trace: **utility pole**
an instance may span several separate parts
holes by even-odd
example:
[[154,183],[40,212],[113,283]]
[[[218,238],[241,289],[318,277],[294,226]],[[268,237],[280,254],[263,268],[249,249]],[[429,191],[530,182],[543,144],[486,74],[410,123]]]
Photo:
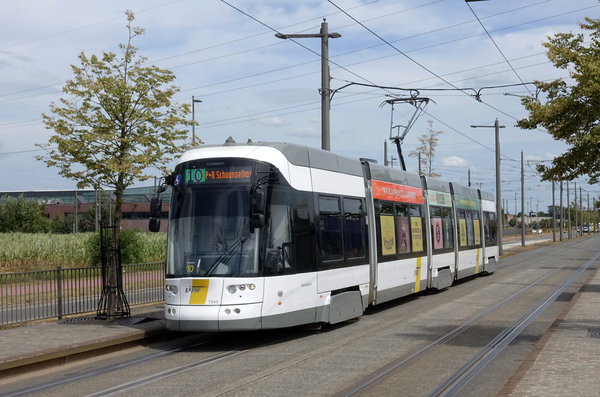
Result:
[[[495,130],[495,151],[496,173],[496,204],[497,234],[499,250],[500,257],[503,253],[503,250],[501,220],[501,185],[500,162],[500,151],[499,128],[505,128],[505,126],[500,126],[497,118],[493,127]],[[492,127],[490,126],[479,126],[471,125],[472,128],[481,128]]]
[[552,184],[552,205],[553,211],[552,209],[553,217],[553,222],[552,226],[553,236],[553,242],[556,242],[556,218],[555,199],[555,183],[553,179]]
[[321,38],[321,92],[322,100],[321,113],[322,129],[321,133],[322,137],[322,149],[329,151],[330,149],[330,119],[329,115],[330,107],[330,80],[329,65],[328,42],[328,38],[341,38],[340,34],[336,32],[328,33],[328,26],[325,17],[321,26],[320,34],[288,34],[276,33],[275,37],[282,39],[295,38]]
[[387,145],[387,140],[384,140],[384,166],[388,166]]
[[193,130],[192,145],[195,145],[195,103],[199,103],[203,102],[200,100],[196,100],[193,95],[192,98],[192,118],[193,122],[192,127]]
[[566,183],[567,193],[567,206],[568,226],[568,231],[567,235],[568,239],[571,239],[571,227],[570,208],[569,183],[568,179]]
[[560,240],[562,243],[563,239],[564,222],[563,205],[563,182],[561,179],[560,184],[560,233]]
[[74,234],[77,234],[78,232],[78,191],[76,187],[75,194],[75,218],[74,229],[73,227]]
[[[574,193],[575,197],[574,197],[575,217],[575,228],[576,232],[574,236],[579,237],[579,229],[582,229],[583,225],[583,222],[578,228],[578,220],[577,201],[577,193],[576,182],[574,182]],[[580,205],[580,210],[581,212],[582,208]],[[581,198],[581,192],[580,194],[580,200]]]
[[[591,220],[590,208],[589,195],[589,191],[587,194],[588,213],[589,215],[590,213],[590,218]],[[591,225],[589,221],[588,224],[588,235],[589,237],[591,230],[590,232]]]
[[471,187],[471,178],[470,167],[468,170],[468,187]]
[[525,246],[525,231],[524,212],[525,206],[524,191],[524,170],[523,151],[521,151],[521,192],[522,224],[521,232],[522,236],[522,246]]

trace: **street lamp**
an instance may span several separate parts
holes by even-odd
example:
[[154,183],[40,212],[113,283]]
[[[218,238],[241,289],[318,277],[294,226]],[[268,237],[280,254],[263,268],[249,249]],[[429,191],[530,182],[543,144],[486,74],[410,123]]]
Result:
[[195,99],[193,95],[192,98],[192,113],[193,125],[192,123],[193,130],[192,145],[196,144],[195,143],[195,103],[201,103],[202,101],[203,100]]
[[[501,200],[501,188],[500,165],[500,153],[499,128],[505,128],[505,126],[500,126],[497,118],[493,126],[495,129],[495,143],[496,165],[496,225],[499,247],[499,255],[503,254],[502,238],[501,217],[501,208],[500,204]],[[492,126],[481,126],[471,125],[471,128],[488,128]]]
[[330,79],[328,59],[328,38],[341,38],[340,34],[336,32],[329,33],[325,17],[321,26],[320,34],[288,34],[276,33],[275,37],[282,39],[295,38],[321,38],[322,47],[321,48],[321,59],[322,85],[321,89],[322,103],[322,149],[330,151],[330,124],[329,120],[330,100]]

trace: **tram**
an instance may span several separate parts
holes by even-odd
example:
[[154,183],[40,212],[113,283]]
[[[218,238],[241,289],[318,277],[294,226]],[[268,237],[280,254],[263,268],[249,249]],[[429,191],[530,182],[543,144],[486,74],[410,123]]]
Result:
[[[272,329],[314,323],[337,323],[361,316],[367,307],[429,289],[445,289],[461,278],[495,271],[498,257],[494,198],[488,192],[379,165],[371,160],[349,158],[326,151],[289,143],[258,143],[236,144],[231,138],[223,145],[207,145],[187,151],[179,160],[173,173],[164,181],[173,188],[169,216],[165,297],[165,316],[167,329],[181,331],[222,331]],[[151,219],[151,230],[157,230],[157,219]]]

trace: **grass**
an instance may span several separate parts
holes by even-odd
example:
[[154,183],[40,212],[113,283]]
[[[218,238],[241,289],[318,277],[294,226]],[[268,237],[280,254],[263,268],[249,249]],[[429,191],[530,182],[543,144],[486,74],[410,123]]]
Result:
[[[86,242],[94,233],[62,234],[37,234],[15,233],[0,233],[0,273],[5,273],[54,269],[59,266],[65,268],[88,267],[89,254],[86,249]],[[166,233],[154,233],[150,234],[140,233],[142,241],[140,263],[165,261],[166,256]]]

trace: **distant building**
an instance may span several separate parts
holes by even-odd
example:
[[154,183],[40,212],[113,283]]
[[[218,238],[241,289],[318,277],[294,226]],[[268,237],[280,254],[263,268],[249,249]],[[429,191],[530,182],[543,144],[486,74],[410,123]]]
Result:
[[[110,212],[114,211],[115,196],[112,191],[103,190],[99,195],[94,189],[85,189],[81,190],[55,190],[33,191],[14,191],[0,192],[0,196],[18,197],[22,195],[25,199],[35,201],[46,206],[46,213],[50,220],[58,216],[62,218],[77,211],[78,214],[86,213],[89,209],[101,205],[106,209],[110,199],[111,207]],[[138,228],[148,233],[150,199],[154,194],[154,187],[127,188],[123,194],[122,219],[121,225],[123,229],[131,229]],[[170,187],[160,195],[163,200],[161,230],[166,232],[170,198]]]

